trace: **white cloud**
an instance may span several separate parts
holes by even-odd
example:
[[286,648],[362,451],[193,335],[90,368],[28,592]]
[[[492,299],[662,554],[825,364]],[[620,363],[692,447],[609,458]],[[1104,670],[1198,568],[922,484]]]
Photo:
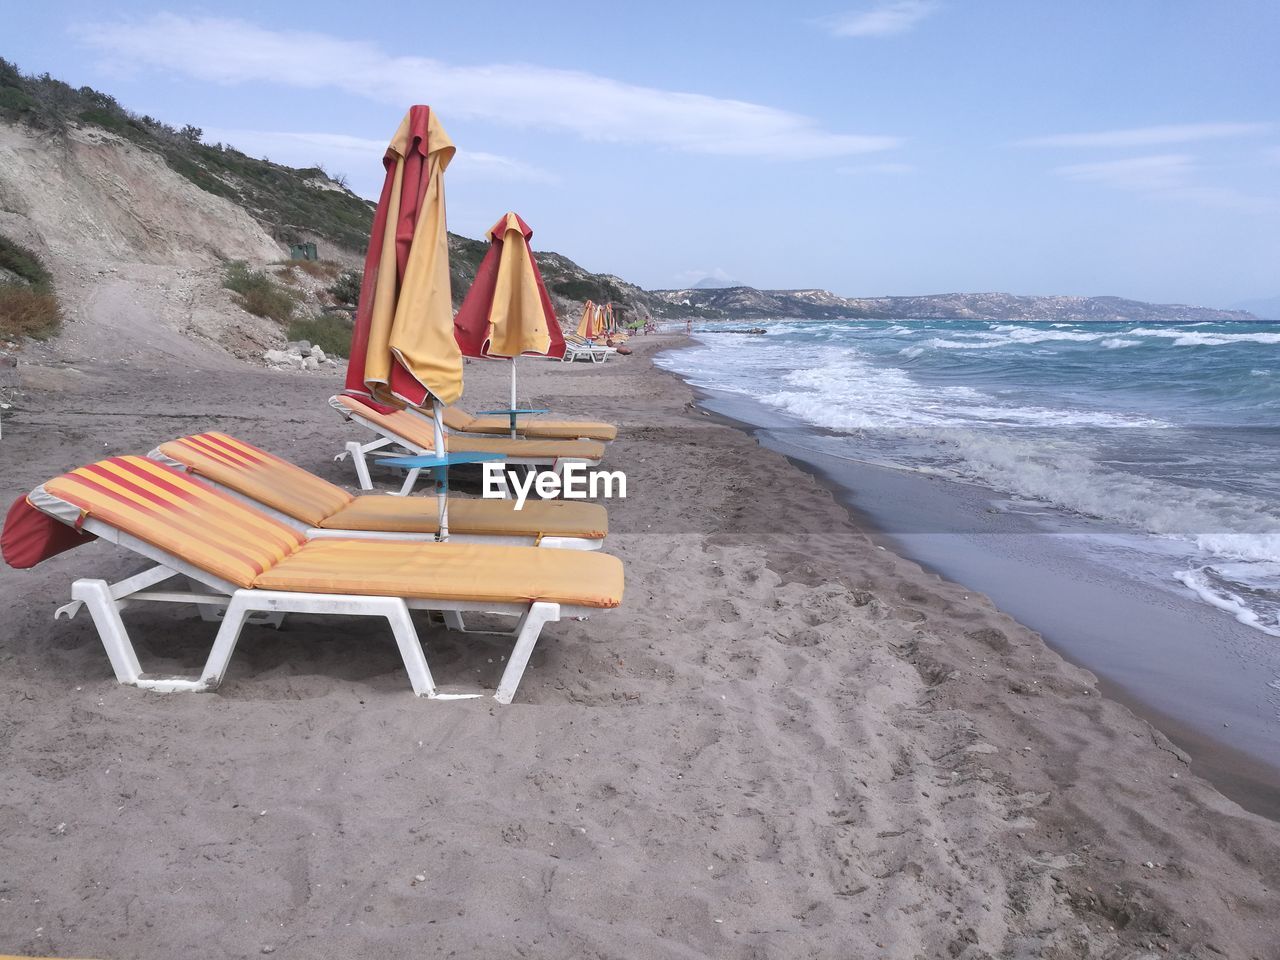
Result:
[[484,152],[461,150],[457,152],[461,162],[450,166],[450,172],[455,174],[455,178],[474,176],[478,179],[550,183],[558,182],[558,177],[535,166],[510,157]]
[[825,17],[814,21],[836,37],[880,37],[904,33],[914,28],[937,8],[936,0],[882,0],[872,6]]
[[1113,187],[1134,190],[1163,190],[1185,186],[1189,183],[1195,165],[1193,156],[1183,154],[1165,154],[1130,158],[1118,160],[1068,165],[1056,168],[1053,172],[1070,180],[1099,183]]
[[1200,171],[1196,158],[1187,154],[1162,154],[1107,161],[1069,165],[1055,168],[1054,173],[1072,181],[1089,183],[1217,208],[1248,212],[1275,212],[1280,206],[1273,198],[1253,196],[1231,187],[1211,186],[1198,182]]
[[83,43],[104,53],[109,63],[121,67],[151,67],[209,82],[271,84],[308,89],[331,88],[400,107],[427,99],[445,117],[469,117],[518,128],[540,128],[570,132],[587,140],[622,143],[646,143],[694,153],[790,160],[845,156],[890,149],[901,143],[897,137],[836,133],[824,129],[812,118],[760,104],[629,84],[585,72],[514,63],[463,67],[424,57],[391,55],[370,43],[310,32],[269,30],[241,20],[185,17],[166,13],[137,21],[91,24],[76,31]]
[[[206,128],[203,135],[206,143],[222,142],[252,156],[268,157],[275,162],[304,167],[320,164],[332,175],[357,171],[361,174],[375,171],[370,177],[362,177],[355,189],[359,192],[376,196],[381,184],[379,161],[387,146],[387,140],[319,132],[296,132]],[[460,149],[449,169],[449,179],[516,181],[549,183],[557,179],[546,171],[510,157],[489,153]]]
[[1221,122],[1210,123],[1155,126],[1096,132],[1051,135],[1018,141],[1020,146],[1052,147],[1126,148],[1177,144],[1262,134],[1268,132],[1273,126],[1268,123]]

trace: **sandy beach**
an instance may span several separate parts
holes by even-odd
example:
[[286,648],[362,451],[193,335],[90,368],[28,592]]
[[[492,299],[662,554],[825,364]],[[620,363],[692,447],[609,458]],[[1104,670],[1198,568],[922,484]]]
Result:
[[[649,362],[655,350],[680,348],[680,336],[639,337],[636,355],[596,364],[521,363],[521,401],[620,424],[606,464],[627,471],[629,498],[611,503],[608,551],[626,562],[626,597],[621,609],[547,627],[514,703],[415,700],[383,622],[292,617],[284,630],[247,629],[222,689],[211,695],[159,695],[116,684],[90,620],[53,621],[76,576],[126,576],[138,563],[109,544],[91,544],[26,571],[0,571],[0,762],[0,953],[115,958],[388,956],[744,958],[1280,957],[1280,826],[1225,799],[1169,740],[983,597],[940,579],[876,544],[818,480],[697,406],[691,388]],[[4,421],[3,493],[9,500],[59,472],[111,453],[144,452],[171,437],[216,427],[350,487],[355,476],[332,456],[357,435],[324,402],[340,385],[333,374],[288,374],[232,363],[168,375],[88,362],[19,366],[17,402]],[[129,618],[142,655],[154,668],[187,669],[203,660],[213,631],[186,610],[137,610]],[[505,647],[420,626],[439,682],[456,688],[495,687]],[[506,404],[506,365],[469,363],[465,407]]]

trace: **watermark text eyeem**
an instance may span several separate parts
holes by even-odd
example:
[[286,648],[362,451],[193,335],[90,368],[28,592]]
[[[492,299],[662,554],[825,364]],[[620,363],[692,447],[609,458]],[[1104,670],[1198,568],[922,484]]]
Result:
[[508,474],[504,465],[498,462],[485,462],[483,466],[483,496],[489,499],[506,498],[509,490],[515,494],[515,510],[522,509],[531,492],[544,499],[558,497],[569,499],[625,499],[627,495],[626,478],[624,471],[608,471],[589,468],[587,464],[579,462],[566,463],[559,473],[545,471],[528,473],[523,476]]

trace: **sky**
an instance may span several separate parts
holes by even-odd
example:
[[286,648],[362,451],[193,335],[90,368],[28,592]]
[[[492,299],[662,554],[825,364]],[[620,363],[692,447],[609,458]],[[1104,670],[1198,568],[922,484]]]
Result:
[[821,287],[849,297],[999,290],[1023,294],[1106,295],[1217,306],[1280,294],[1280,7],[1276,0],[832,0],[828,3],[712,2],[454,2],[158,3],[147,0],[54,0],[6,7],[0,54],[23,68],[112,93],[123,106],[278,162],[323,166],[364,196],[377,197],[384,146],[410,104],[431,104],[459,149],[446,177],[449,226],[477,238],[508,209],[520,213],[534,229],[534,245],[650,288],[682,287],[708,276],[769,288]]

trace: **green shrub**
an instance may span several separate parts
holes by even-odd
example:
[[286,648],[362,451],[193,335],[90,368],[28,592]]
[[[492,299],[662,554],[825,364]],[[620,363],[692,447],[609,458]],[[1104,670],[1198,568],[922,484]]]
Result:
[[44,339],[56,333],[61,323],[60,307],[53,288],[52,276],[34,251],[5,237],[0,235],[0,269],[17,276],[18,282],[0,282],[0,335],[7,338],[28,337]]
[[24,280],[39,292],[49,293],[52,289],[52,277],[39,258],[32,250],[5,237],[0,235],[0,268],[13,273]]
[[57,298],[52,292],[17,283],[0,283],[0,336],[7,338],[30,337],[44,340],[58,331],[61,321],[61,315]]
[[266,273],[249,269],[243,261],[231,261],[226,268],[222,286],[236,293],[236,301],[244,309],[253,314],[275,320],[281,323],[287,323],[293,319],[297,303],[297,296],[282,287]]
[[553,282],[552,289],[557,293],[569,299],[582,301],[591,300],[600,303],[620,300],[624,299],[620,290],[606,281],[583,278],[574,278]]
[[332,312],[317,317],[295,320],[288,325],[287,336],[290,341],[306,340],[314,345],[318,345],[328,355],[346,356],[350,347],[353,325],[350,319],[344,314]]
[[353,307],[358,305],[364,273],[355,271],[346,271],[340,275],[328,289],[328,291],[338,303]]
[[20,89],[3,85],[0,89],[0,112],[7,112],[18,116],[35,110],[36,102],[32,97]]
[[315,278],[327,278],[331,279],[338,275],[340,266],[332,261],[299,259],[289,261],[289,265]]

